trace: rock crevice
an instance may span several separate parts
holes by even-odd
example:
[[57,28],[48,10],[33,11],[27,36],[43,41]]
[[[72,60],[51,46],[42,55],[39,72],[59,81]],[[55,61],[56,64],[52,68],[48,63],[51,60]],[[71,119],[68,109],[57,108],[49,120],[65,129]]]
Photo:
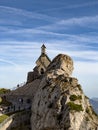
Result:
[[60,54],[51,62],[42,78],[39,86],[33,99],[32,104],[32,115],[31,120],[32,130],[91,130],[97,130],[98,126],[98,118],[94,112],[90,104],[89,105],[89,101],[84,94],[80,84],[79,84],[77,79],[72,77],[71,76],[73,69],[73,61],[69,56],[62,54]]

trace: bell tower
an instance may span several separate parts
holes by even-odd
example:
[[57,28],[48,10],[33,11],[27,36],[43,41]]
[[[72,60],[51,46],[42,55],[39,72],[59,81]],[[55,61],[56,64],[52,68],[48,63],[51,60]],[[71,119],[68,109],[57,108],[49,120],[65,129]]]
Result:
[[41,48],[41,54],[46,54],[46,48],[44,44],[43,44]]
[[39,76],[43,75],[45,72],[48,66],[51,62],[50,58],[47,56],[46,51],[46,46],[43,44],[41,47],[41,54],[37,60],[36,62],[36,66],[34,67],[33,71],[28,72],[27,81],[27,83],[29,83],[38,78],[39,78]]

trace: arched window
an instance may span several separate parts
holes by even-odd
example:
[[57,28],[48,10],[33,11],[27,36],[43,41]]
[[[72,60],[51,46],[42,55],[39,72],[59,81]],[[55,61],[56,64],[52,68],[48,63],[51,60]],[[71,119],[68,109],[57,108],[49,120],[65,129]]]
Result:
[[41,68],[41,72],[39,73],[44,74],[44,70],[45,69]]

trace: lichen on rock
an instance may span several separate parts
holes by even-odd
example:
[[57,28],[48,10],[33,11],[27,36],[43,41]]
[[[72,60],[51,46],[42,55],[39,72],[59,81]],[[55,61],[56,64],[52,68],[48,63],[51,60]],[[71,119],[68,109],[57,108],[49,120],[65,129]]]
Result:
[[76,78],[70,77],[72,73],[73,69],[73,61],[69,56],[62,54],[60,54],[56,57],[55,57],[48,67],[45,74],[43,76],[40,83],[32,102],[32,116],[31,118],[32,130],[97,130],[98,128],[98,119],[96,115],[94,114],[91,106],[89,103],[89,101],[85,96],[81,87],[78,83],[78,81]]

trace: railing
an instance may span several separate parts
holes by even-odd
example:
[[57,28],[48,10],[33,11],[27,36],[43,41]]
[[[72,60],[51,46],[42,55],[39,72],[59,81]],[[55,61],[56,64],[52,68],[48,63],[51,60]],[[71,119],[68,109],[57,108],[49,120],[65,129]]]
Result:
[[[24,86],[26,83],[27,82],[22,82],[24,83],[21,83],[16,86],[12,88],[9,89],[11,90],[15,90],[19,88],[20,87]],[[4,96],[9,94],[10,92],[11,91],[7,92],[2,94],[0,94],[0,96]]]
[[11,88],[11,90],[14,90],[25,85],[27,83],[25,82],[21,83],[16,85],[18,86]]

